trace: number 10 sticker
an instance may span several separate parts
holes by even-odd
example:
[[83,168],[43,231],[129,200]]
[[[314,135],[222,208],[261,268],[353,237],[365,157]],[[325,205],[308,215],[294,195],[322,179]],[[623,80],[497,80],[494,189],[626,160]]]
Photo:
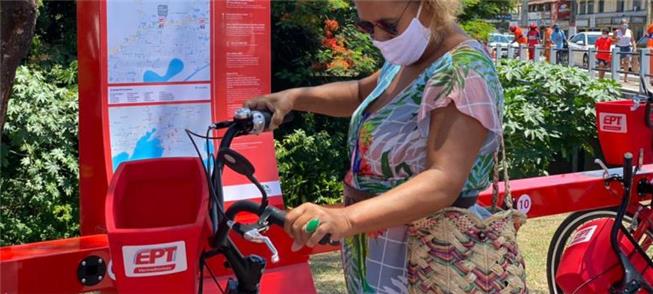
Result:
[[527,214],[530,210],[532,206],[532,202],[531,197],[527,194],[523,194],[518,198],[517,203],[517,209],[521,212],[525,214]]

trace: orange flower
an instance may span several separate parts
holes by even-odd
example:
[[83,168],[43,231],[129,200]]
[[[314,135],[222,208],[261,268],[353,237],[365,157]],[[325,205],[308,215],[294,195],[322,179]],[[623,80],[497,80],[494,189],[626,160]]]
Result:
[[330,69],[338,68],[343,69],[348,69],[350,68],[350,64],[345,60],[342,58],[335,58],[327,67]]
[[331,48],[332,49],[336,52],[343,53],[346,51],[346,48],[343,47],[339,45],[336,45]]
[[325,21],[325,30],[328,31],[334,32],[338,30],[339,29],[339,25],[338,21],[334,20],[330,20],[328,19],[326,20]]
[[328,48],[335,48],[333,47],[337,46],[337,42],[335,38],[324,38],[326,39],[322,40],[322,45]]

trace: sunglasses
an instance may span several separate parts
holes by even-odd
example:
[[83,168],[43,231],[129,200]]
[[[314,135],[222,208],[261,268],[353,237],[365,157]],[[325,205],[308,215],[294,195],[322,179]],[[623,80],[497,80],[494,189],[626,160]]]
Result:
[[397,23],[387,23],[383,21],[378,22],[374,22],[364,21],[360,20],[356,24],[357,29],[362,32],[373,36],[376,27],[387,33],[394,36],[398,34]]
[[375,28],[378,28],[390,35],[395,36],[399,34],[398,29],[398,24],[402,19],[405,12],[412,1],[408,1],[401,13],[394,22],[380,21],[373,22],[361,20],[357,21],[356,24],[357,29],[362,32],[370,35],[374,35]]

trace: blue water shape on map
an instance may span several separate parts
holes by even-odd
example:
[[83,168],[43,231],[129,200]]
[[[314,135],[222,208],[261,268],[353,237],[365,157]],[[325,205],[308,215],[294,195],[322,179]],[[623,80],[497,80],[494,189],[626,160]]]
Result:
[[159,82],[168,82],[172,78],[183,71],[184,67],[184,64],[182,60],[178,58],[173,58],[169,63],[168,67],[165,74],[161,75],[151,70],[147,70],[143,75],[143,81],[147,83],[148,82],[152,83]]
[[164,149],[163,148],[160,140],[153,136],[156,131],[156,127],[139,138],[134,149],[131,154],[126,152],[122,152],[118,154],[112,158],[113,164],[113,170],[115,171],[122,162],[141,159],[158,158],[162,157]]
[[[214,148],[213,144],[209,143],[208,152],[211,157],[207,158],[205,158],[203,157],[207,155],[206,154],[202,154],[205,168],[206,168],[209,173],[212,173],[214,160],[213,162],[212,157],[212,156],[214,152]],[[201,149],[199,149],[203,152],[206,152],[207,149],[205,144],[202,144]]]

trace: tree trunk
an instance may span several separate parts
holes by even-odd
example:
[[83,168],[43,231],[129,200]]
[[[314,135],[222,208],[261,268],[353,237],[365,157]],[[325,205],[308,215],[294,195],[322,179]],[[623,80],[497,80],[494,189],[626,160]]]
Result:
[[35,0],[1,0],[0,3],[0,130],[3,130],[6,117],[8,102],[17,68],[30,49],[38,12]]

